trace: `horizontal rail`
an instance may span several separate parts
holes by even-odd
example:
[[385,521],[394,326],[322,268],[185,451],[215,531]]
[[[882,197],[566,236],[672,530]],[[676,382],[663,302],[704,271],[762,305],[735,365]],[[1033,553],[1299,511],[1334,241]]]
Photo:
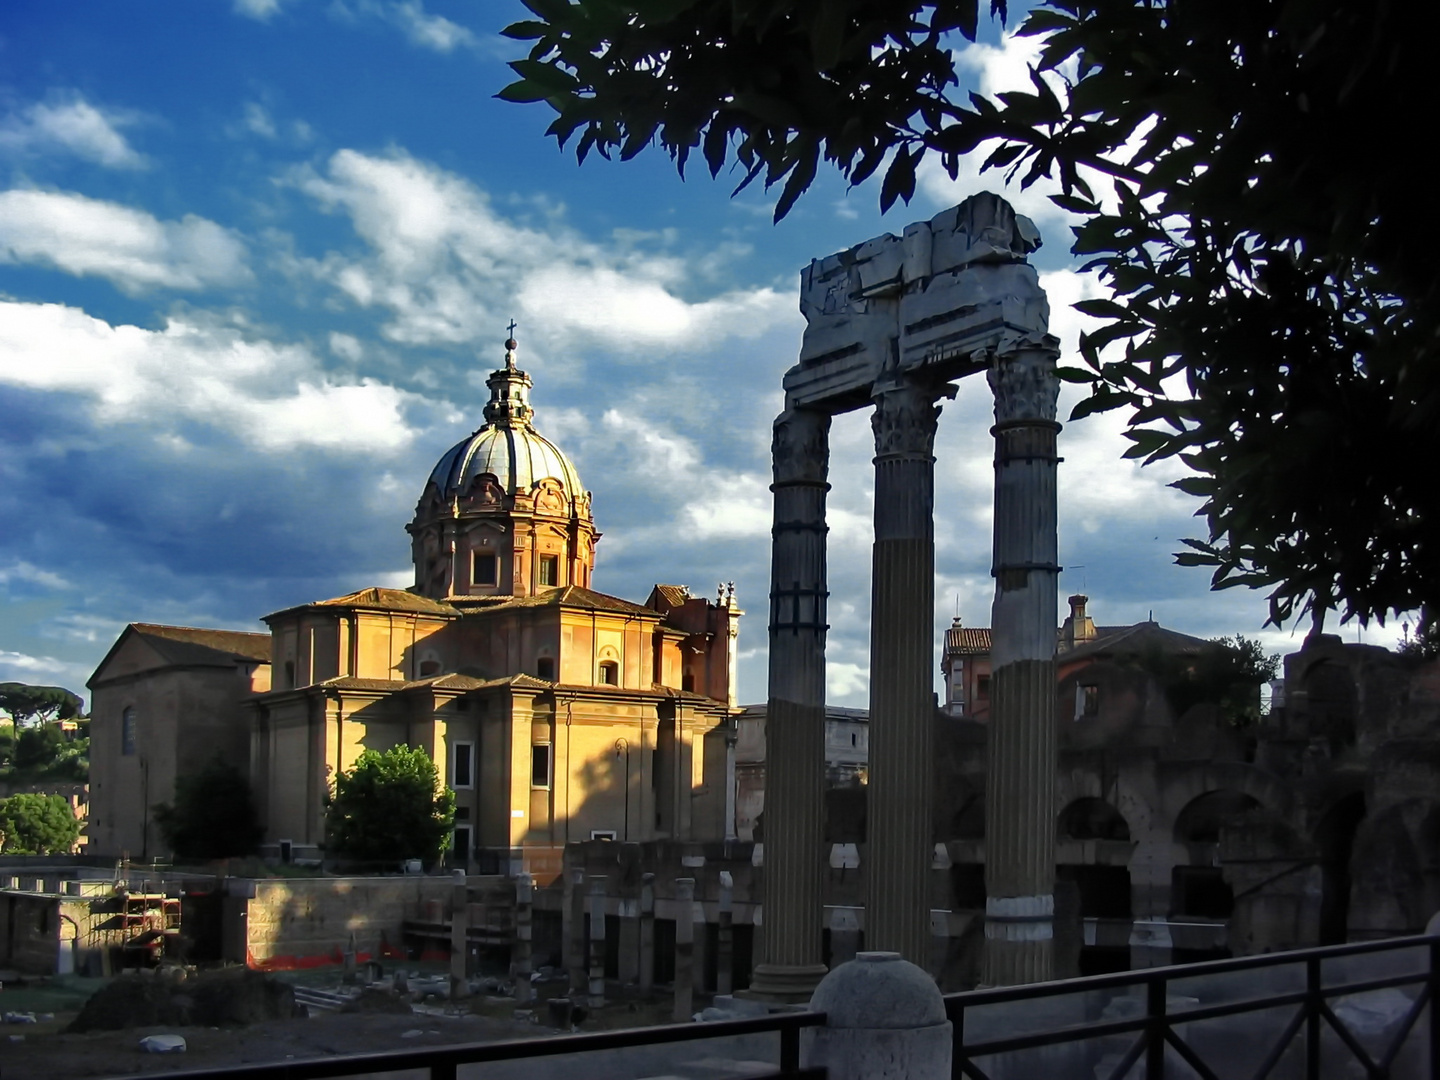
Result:
[[[782,1034],[825,1024],[824,1012],[793,1012],[737,1020],[669,1025],[533,1039],[461,1044],[443,1047],[389,1051],[359,1055],[286,1061],[165,1073],[166,1080],[315,1080],[330,1077],[345,1077],[374,1072],[429,1069],[434,1077],[452,1077],[457,1066],[695,1041],[774,1032]],[[797,1076],[797,1070],[787,1071],[782,1067],[768,1076]]]
[[[947,1007],[969,1008],[1008,1002],[1069,995],[1089,991],[1133,986],[1151,983],[1187,980],[1225,973],[1304,963],[1311,958],[1327,959],[1416,948],[1440,943],[1440,936],[1415,935],[1367,942],[1293,950],[1262,955],[1141,969],[1034,984],[967,991],[945,995]],[[1425,976],[1418,972],[1415,979],[1421,979]]]

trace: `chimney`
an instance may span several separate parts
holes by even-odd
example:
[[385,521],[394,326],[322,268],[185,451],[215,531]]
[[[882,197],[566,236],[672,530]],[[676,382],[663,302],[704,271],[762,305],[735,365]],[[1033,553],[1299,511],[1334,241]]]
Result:
[[1095,624],[1087,614],[1086,606],[1090,597],[1080,594],[1069,596],[1070,614],[1061,626],[1061,648],[1066,649],[1094,640],[1096,636]]

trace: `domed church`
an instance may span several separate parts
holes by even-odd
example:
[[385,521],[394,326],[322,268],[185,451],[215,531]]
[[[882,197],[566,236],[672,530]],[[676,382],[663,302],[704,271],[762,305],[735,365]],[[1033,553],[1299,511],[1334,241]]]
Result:
[[145,808],[170,796],[175,779],[220,751],[248,768],[272,856],[320,859],[326,794],[335,771],[348,770],[362,751],[404,743],[425,749],[457,796],[453,865],[483,872],[525,867],[544,882],[560,872],[564,843],[595,838],[710,840],[735,835],[731,784],[739,609],[731,586],[711,601],[680,586],[656,585],[643,605],[592,590],[597,540],[590,499],[570,458],[535,428],[531,377],[516,365],[516,341],[509,339],[503,367],[490,373],[483,426],[443,454],[423,487],[409,531],[416,578],[410,590],[374,587],[265,615],[269,635],[131,624],[88,683],[93,692],[90,853],[151,857],[164,852]]

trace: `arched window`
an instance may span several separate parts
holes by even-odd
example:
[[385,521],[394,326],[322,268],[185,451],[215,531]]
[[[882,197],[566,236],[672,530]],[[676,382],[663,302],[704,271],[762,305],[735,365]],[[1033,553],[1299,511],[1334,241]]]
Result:
[[537,661],[536,671],[537,677],[543,680],[552,681],[555,679],[555,662],[553,658],[547,657],[539,657]]
[[613,661],[604,661],[599,664],[600,681],[605,685],[618,686],[619,678],[619,667],[617,662]]
[[127,756],[134,755],[136,751],[136,709],[127,706],[122,712],[121,721],[121,754]]

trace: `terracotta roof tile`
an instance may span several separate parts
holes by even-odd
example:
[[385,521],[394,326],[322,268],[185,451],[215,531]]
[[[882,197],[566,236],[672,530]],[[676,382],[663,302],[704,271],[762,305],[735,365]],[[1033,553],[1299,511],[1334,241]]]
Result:
[[977,628],[953,626],[946,630],[945,643],[946,653],[975,654],[988,654],[991,650],[991,628]]
[[236,659],[269,663],[271,656],[271,639],[268,633],[220,630],[152,624],[132,623],[128,629],[141,636],[166,659],[175,664],[232,665]]
[[593,610],[611,611],[629,614],[640,614],[658,617],[660,613],[650,608],[579,586],[571,585],[551,589],[539,594],[510,600],[482,611],[487,613],[515,608],[554,607],[575,607]]
[[340,597],[316,602],[314,606],[348,607],[456,616],[459,612],[449,605],[405,590],[371,587]]

